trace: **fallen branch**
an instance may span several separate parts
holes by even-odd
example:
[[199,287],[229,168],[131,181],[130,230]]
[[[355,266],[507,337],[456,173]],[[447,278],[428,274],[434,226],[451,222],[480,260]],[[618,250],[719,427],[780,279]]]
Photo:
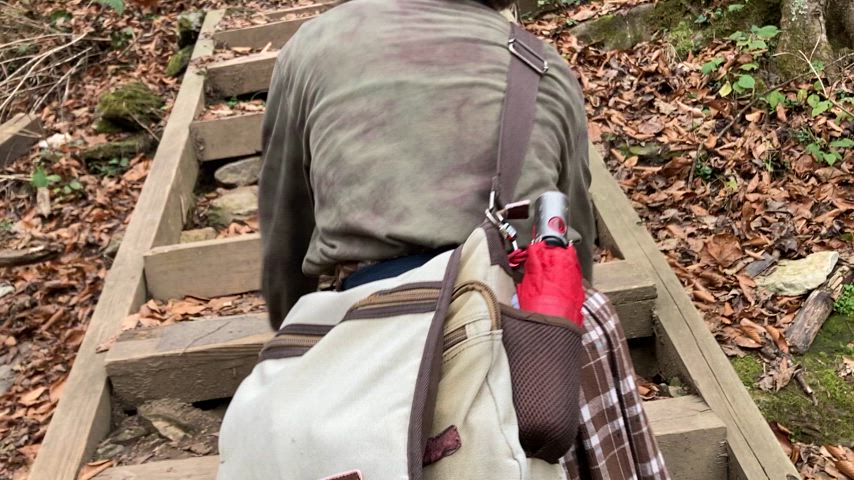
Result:
[[51,245],[44,245],[21,250],[0,250],[0,267],[11,267],[27,265],[43,262],[56,257],[63,251],[63,246],[53,244]]
[[793,352],[802,354],[808,351],[819,331],[832,312],[834,303],[841,293],[842,286],[854,280],[854,271],[849,265],[840,265],[835,272],[823,285],[812,291],[792,322],[785,331],[785,336]]

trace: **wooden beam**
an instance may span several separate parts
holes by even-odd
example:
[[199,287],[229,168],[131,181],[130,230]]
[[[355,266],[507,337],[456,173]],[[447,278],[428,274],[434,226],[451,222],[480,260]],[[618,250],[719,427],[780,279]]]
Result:
[[0,169],[28,152],[31,146],[41,138],[43,131],[40,119],[36,116],[23,113],[20,113],[15,115],[5,123],[0,126]]
[[272,12],[265,14],[265,17],[272,20],[280,20],[285,18],[290,15],[317,15],[327,10],[344,2],[344,0],[319,3],[311,5],[293,7]]
[[697,391],[727,427],[727,441],[735,461],[730,471],[731,478],[762,479],[777,479],[797,478],[797,471],[784,453],[760,412],[726,358],[680,282],[621,189],[607,169],[598,151],[591,144],[590,165],[592,179],[591,194],[604,222],[608,225],[612,237],[627,260],[647,264],[654,275],[657,286],[656,310],[659,321],[655,326],[660,347],[659,366],[677,370],[685,381],[691,382]]
[[215,480],[219,462],[218,455],[154,462],[139,465],[110,468],[94,477],[94,480]]
[[[177,242],[183,225],[185,212],[180,208],[191,200],[198,167],[189,139],[189,125],[204,103],[203,94],[204,78],[192,65],[184,78],[158,149],[116,258],[108,274],[99,300],[53,416],[29,476],[30,480],[75,480],[79,468],[89,457],[110,427],[111,405],[103,354],[96,353],[97,347],[118,333],[123,319],[145,301],[142,255],[157,244]],[[212,54],[213,42],[204,39],[223,16],[223,11],[211,11],[206,15],[202,30],[202,38],[194,49],[193,58]]]
[[[254,291],[260,289],[261,269],[261,241],[258,233],[233,237],[159,247],[145,254],[145,276],[149,294],[154,298],[164,300],[194,296],[206,298]],[[594,265],[594,286],[606,294],[615,306],[620,317],[628,338],[652,336],[651,312],[656,293],[654,283],[648,274],[638,265],[623,260]]]
[[128,404],[136,406],[148,400],[162,398],[174,398],[189,402],[231,397],[240,382],[249,374],[256,363],[261,348],[273,335],[266,313],[179,322],[173,325],[128,331],[123,333],[107,354],[106,367],[116,396]]
[[209,98],[227,98],[251,93],[268,91],[278,51],[271,51],[236,58],[206,65],[207,83],[206,87]]
[[145,254],[145,275],[148,291],[153,298],[165,300],[190,296],[207,298],[247,292],[260,289],[261,273],[261,242],[259,233],[233,237],[165,246],[156,248]]
[[[726,477],[725,427],[699,397],[688,396],[679,398],[659,400],[643,403],[653,432],[674,480],[719,480]],[[95,480],[215,480],[219,462],[217,456],[202,457],[156,462],[141,465],[117,467],[109,469],[95,477]]]
[[266,24],[217,32],[213,34],[214,41],[219,45],[231,48],[240,47],[258,49],[263,49],[269,44],[272,49],[277,50],[282,48],[291,37],[295,34],[302,24],[315,17],[312,16],[298,19],[274,21]]
[[696,396],[686,396],[647,402],[643,404],[655,437],[672,478],[683,480],[718,480],[726,478],[728,466],[726,439],[726,427],[702,399]]
[[208,161],[261,154],[261,132],[264,113],[251,114],[211,120],[194,121],[190,127],[197,158],[201,161]]

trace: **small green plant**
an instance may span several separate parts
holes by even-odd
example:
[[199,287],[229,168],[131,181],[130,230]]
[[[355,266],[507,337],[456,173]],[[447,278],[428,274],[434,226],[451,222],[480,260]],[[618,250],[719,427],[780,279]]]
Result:
[[708,164],[706,160],[701,158],[699,162],[697,162],[695,169],[695,176],[702,179],[707,182],[711,181],[714,176],[714,170],[712,166]]
[[805,145],[805,150],[814,157],[817,162],[824,163],[831,167],[843,158],[842,152],[847,149],[854,147],[854,140],[847,138],[838,139],[828,142],[822,138],[815,135],[812,131],[807,128],[803,128],[795,132],[795,138],[801,143]]
[[[760,59],[767,54],[769,47],[769,42],[779,34],[779,29],[775,26],[770,25],[762,27],[753,26],[749,32],[737,31],[730,35],[729,39],[734,42],[740,51],[750,55],[751,61],[739,65],[737,70],[728,72],[720,78],[723,82],[718,91],[719,96],[726,97],[734,93],[738,95],[753,94],[757,86],[756,78],[750,73],[758,69]],[[722,58],[716,57],[702,65],[701,70],[703,74],[709,76],[718,71],[725,62]],[[742,6],[730,11],[739,11]]]
[[10,219],[6,218],[0,220],[0,232],[7,233],[12,231],[14,227],[15,223],[15,222]]
[[48,174],[42,165],[37,165],[31,176],[30,181],[31,186],[36,189],[49,187],[54,184],[59,182],[63,179],[59,175],[53,174]]
[[854,317],[854,283],[843,286],[841,294],[837,301],[834,304],[834,310],[839,313],[850,317]]
[[94,173],[104,176],[116,176],[126,171],[129,165],[129,160],[126,158],[113,158],[105,162],[94,162],[90,164],[90,167]]
[[226,105],[230,108],[234,108],[238,105],[239,101],[236,96],[233,96],[226,101]]

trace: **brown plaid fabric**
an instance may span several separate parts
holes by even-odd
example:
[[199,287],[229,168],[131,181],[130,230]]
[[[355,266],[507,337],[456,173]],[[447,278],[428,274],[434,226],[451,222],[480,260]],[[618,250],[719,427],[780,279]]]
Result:
[[570,479],[613,480],[637,479],[641,480],[669,478],[663,459],[651,431],[637,390],[633,368],[624,334],[615,311],[604,295],[592,289],[586,289],[583,342],[586,352],[586,359],[582,371],[580,428],[577,442],[563,460]]

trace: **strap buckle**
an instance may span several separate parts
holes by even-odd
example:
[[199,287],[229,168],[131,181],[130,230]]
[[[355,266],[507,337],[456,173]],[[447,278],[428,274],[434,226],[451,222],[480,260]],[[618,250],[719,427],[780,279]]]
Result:
[[528,218],[530,202],[526,200],[509,204],[500,209],[497,191],[491,190],[489,198],[489,206],[485,212],[486,217],[492,224],[496,226],[502,236],[511,244],[513,251],[519,250],[518,240],[518,232],[509,222],[510,219],[521,219]]
[[[531,68],[538,74],[541,76],[545,75],[549,69],[549,65],[547,60],[536,52],[523,42],[517,40],[517,38],[512,38],[508,40],[508,48],[510,52]],[[519,45],[522,49],[517,49],[515,45]]]

